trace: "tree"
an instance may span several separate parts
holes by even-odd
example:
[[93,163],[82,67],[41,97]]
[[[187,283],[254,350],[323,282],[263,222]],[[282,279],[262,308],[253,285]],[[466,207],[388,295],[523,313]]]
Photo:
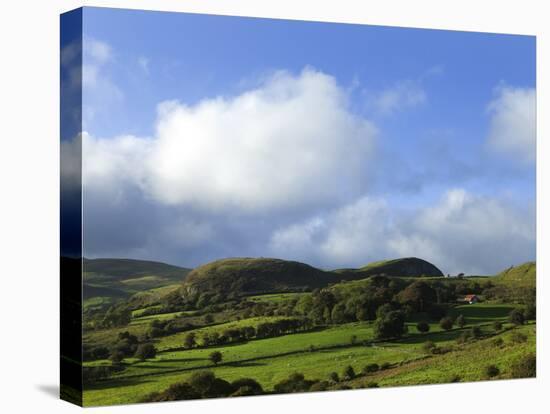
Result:
[[331,372],[329,375],[329,380],[335,383],[339,382],[340,381],[339,376],[337,372]]
[[398,338],[402,336],[405,332],[405,318],[403,312],[399,311],[391,311],[382,318],[377,319],[374,324],[374,334],[377,339],[392,338]]
[[378,308],[376,312],[376,317],[378,318],[382,318],[388,313],[394,310],[392,305],[388,303],[384,304],[379,307]]
[[153,344],[149,343],[144,343],[146,344],[140,344],[137,348],[134,356],[139,359],[142,360],[151,359],[155,357],[157,352],[157,351]]
[[222,361],[222,353],[218,351],[213,351],[209,356],[210,361],[216,365],[220,362]]
[[461,313],[456,319],[456,321],[455,322],[458,327],[463,328],[466,324],[466,322],[464,317]]
[[427,322],[421,321],[422,322],[418,322],[416,326],[417,330],[422,333],[426,333],[429,332],[430,328],[430,326]]
[[342,376],[344,380],[349,380],[354,379],[356,375],[354,370],[352,366],[347,366],[344,370]]
[[429,284],[424,281],[416,281],[411,284],[401,291],[397,296],[398,301],[402,304],[412,306],[414,310],[420,312],[427,311],[433,303],[437,302],[437,296],[435,291]]
[[448,331],[448,330],[452,329],[454,323],[452,318],[450,317],[445,317],[440,320],[440,327],[443,329]]
[[230,385],[236,390],[230,396],[242,396],[259,395],[263,394],[263,389],[261,385],[255,380],[250,378],[243,378],[235,380]]
[[187,334],[184,339],[184,347],[188,349],[193,347],[196,346],[196,337],[195,333],[191,332]]
[[341,324],[346,322],[345,305],[346,304],[341,303],[337,303],[333,308],[331,314],[331,319],[332,323],[337,324]]
[[220,378],[218,378],[210,371],[200,371],[193,374],[189,379],[189,383],[202,398],[211,398],[222,397],[230,395],[234,390],[230,383]]
[[515,325],[522,325],[525,321],[523,311],[522,313],[519,309],[515,309],[510,312],[510,313],[508,317],[508,321],[511,323]]

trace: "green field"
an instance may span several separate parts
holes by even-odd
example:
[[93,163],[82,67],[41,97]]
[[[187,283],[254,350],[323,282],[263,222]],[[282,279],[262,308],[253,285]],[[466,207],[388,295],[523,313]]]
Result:
[[[376,387],[486,380],[488,365],[494,365],[492,379],[511,378],[513,366],[524,357],[535,354],[536,327],[532,309],[527,305],[533,296],[528,283],[519,281],[522,275],[532,280],[532,266],[520,267],[504,274],[508,277],[445,278],[441,277],[374,277],[330,283],[323,289],[312,292],[278,292],[244,295],[242,285],[236,285],[235,296],[224,296],[218,289],[206,294],[187,291],[191,301],[180,301],[183,294],[198,282],[196,276],[186,288],[174,283],[140,291],[122,303],[131,318],[126,323],[86,330],[83,340],[87,349],[102,351],[87,357],[84,366],[91,375],[84,386],[84,406],[138,403],[152,393],[162,393],[175,383],[192,382],[195,374],[208,371],[228,383],[247,377],[259,382],[263,393],[274,393],[294,373],[301,373],[309,383],[328,389]],[[380,326],[386,315],[400,315],[401,332],[395,336],[380,334]],[[465,292],[486,293],[492,298],[473,305],[457,303]],[[137,359],[135,351],[138,344],[153,345],[156,355]],[[151,279],[147,275],[125,280],[124,284],[145,286]],[[274,271],[279,262],[268,260],[270,283],[277,281]],[[116,349],[130,349],[132,343],[136,344],[122,356],[122,363],[112,359]],[[511,323],[510,315],[514,312],[527,319]],[[344,372],[350,365],[355,372],[354,378]],[[446,315],[453,325],[445,326],[441,315]],[[215,362],[210,358],[218,351],[222,359]],[[303,269],[298,265],[290,264],[291,271]],[[392,262],[375,263],[371,268],[397,262]],[[205,274],[200,274],[199,283],[204,283]],[[224,273],[224,279],[238,275]],[[236,261],[228,268],[234,273]],[[215,279],[215,288],[219,287],[220,279]],[[222,261],[218,267],[227,272]],[[433,305],[423,308],[424,301]],[[252,277],[249,268],[245,276]],[[251,268],[257,269],[258,261]]]
[[[394,367],[371,377],[369,381],[376,380],[380,386],[449,382],[451,377],[457,375],[466,381],[482,379],[481,371],[488,357],[487,353],[494,354],[495,350],[488,346],[489,339],[462,346],[455,346],[456,338],[472,324],[482,324],[484,333],[491,336],[495,335],[488,323],[495,320],[504,320],[510,307],[480,304],[456,307],[455,311],[467,317],[468,325],[463,329],[444,331],[436,324],[431,324],[431,333],[419,334],[411,322],[408,337],[394,342],[373,342],[372,323],[354,323],[331,327],[317,331],[251,341],[236,345],[185,350],[159,352],[156,358],[143,362],[133,359],[126,360],[126,369],[109,380],[93,385],[84,392],[86,405],[97,405],[131,403],[139,401],[140,397],[154,391],[161,391],[172,383],[184,380],[197,370],[212,369],[221,378],[232,380],[242,377],[254,377],[267,390],[271,390],[274,384],[285,378],[292,372],[305,372],[309,378],[326,379],[331,371],[341,372],[345,366],[352,365],[358,372],[369,363],[389,363]],[[535,352],[534,325],[514,328],[525,332],[529,338],[526,343],[518,345],[510,344],[508,331],[496,335],[504,337],[507,349],[494,360],[504,368],[519,355],[526,351]],[[429,339],[439,346],[452,345],[457,349],[445,355],[427,356],[420,345]],[[157,346],[160,350],[181,344],[181,334],[158,339]],[[220,330],[231,326],[252,325],[261,322],[266,318],[253,318],[233,323],[201,329]],[[216,349],[223,353],[223,362],[215,368],[207,356]],[[109,361],[95,361],[92,365],[108,365]],[[364,379],[359,379],[351,383],[359,387]],[[350,338],[355,335],[357,343],[353,345]]]

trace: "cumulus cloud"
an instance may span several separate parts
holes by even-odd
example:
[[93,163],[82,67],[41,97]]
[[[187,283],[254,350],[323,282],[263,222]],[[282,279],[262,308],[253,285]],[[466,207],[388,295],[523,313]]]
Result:
[[375,95],[370,98],[368,103],[375,111],[383,115],[390,115],[401,110],[418,106],[426,102],[427,96],[425,91],[420,82],[409,80],[405,80],[399,82]]
[[382,199],[362,198],[355,202],[322,216],[275,231],[271,238],[270,247],[273,254],[296,258],[304,257],[327,266],[360,266],[370,261],[379,259],[412,256],[421,257],[441,267],[443,271],[454,273],[461,272],[472,274],[492,274],[510,265],[534,258],[535,232],[534,208],[526,210],[507,201],[488,197],[474,195],[462,189],[454,189],[445,193],[435,205],[404,212],[391,207]]
[[349,199],[365,189],[364,165],[369,162],[377,132],[375,126],[367,120],[353,114],[348,107],[347,96],[333,77],[312,69],[306,69],[296,76],[286,72],[277,72],[259,87],[236,96],[206,99],[192,106],[175,101],[160,103],[155,137],[147,138],[128,136],[104,139],[87,136],[82,143],[85,156],[84,181],[86,187],[111,191],[131,185],[140,189],[149,197],[164,205],[190,205],[209,210],[237,209],[246,212],[329,204]]
[[490,122],[490,129],[487,142],[490,150],[494,152],[516,160],[521,163],[528,164],[534,163],[536,158],[536,93],[534,88],[517,88],[505,86],[497,88],[497,96],[488,106],[488,110],[491,117]]

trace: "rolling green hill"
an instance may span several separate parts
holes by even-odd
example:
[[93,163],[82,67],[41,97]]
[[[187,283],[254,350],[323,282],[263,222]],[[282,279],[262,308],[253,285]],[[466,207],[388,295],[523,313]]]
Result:
[[536,262],[527,262],[517,266],[513,266],[503,271],[497,275],[492,279],[494,282],[508,285],[526,287],[535,287],[536,283]]
[[435,277],[443,276],[442,272],[429,262],[416,258],[407,258],[376,262],[358,269],[341,269],[333,271],[325,271],[300,262],[269,258],[229,258],[212,262],[199,267],[189,273],[183,285],[183,293],[187,295],[195,295],[204,292],[213,292],[222,294],[233,293],[238,295],[258,293],[307,290],[324,287],[330,284],[343,281],[363,279],[373,275],[379,275],[408,277],[431,276]]
[[425,260],[413,257],[408,258],[401,258],[397,259],[372,262],[358,269],[339,269],[334,271],[337,273],[346,276],[346,279],[351,279],[353,274],[358,274],[362,277],[367,277],[373,275],[380,275],[406,277],[416,277],[420,276],[435,277],[440,277],[444,276],[440,269]]
[[306,289],[325,286],[335,279],[332,273],[323,271],[303,263],[267,258],[230,258],[215,261],[196,268],[189,273],[183,285],[183,293],[190,295],[206,292],[247,294],[278,291]]
[[83,263],[84,285],[83,290],[84,304],[85,308],[106,306],[120,299],[127,298],[137,293],[159,288],[179,283],[183,280],[191,269],[188,269],[159,262],[127,259],[109,259],[84,259]]

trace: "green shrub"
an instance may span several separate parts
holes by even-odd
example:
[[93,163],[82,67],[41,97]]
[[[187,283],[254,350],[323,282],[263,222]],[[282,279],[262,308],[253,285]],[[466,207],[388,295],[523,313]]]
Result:
[[498,332],[498,331],[502,330],[503,324],[502,326],[502,322],[498,321],[494,321],[493,324],[493,329]]
[[522,311],[518,309],[513,309],[510,313],[508,317],[508,321],[513,324],[516,325],[520,325],[524,324],[525,320],[524,315]]
[[331,372],[329,375],[329,380],[335,383],[338,383],[340,381],[339,376],[337,372]]
[[369,364],[364,367],[362,372],[365,373],[371,373],[376,372],[380,369],[379,365],[375,363],[370,363],[372,364]]
[[354,370],[352,366],[347,366],[344,370],[342,376],[344,380],[350,380],[354,379],[356,375]]
[[388,362],[385,362],[381,364],[380,369],[381,370],[385,370],[390,368],[391,366],[392,365]]
[[466,322],[464,316],[462,314],[457,317],[455,322],[458,327],[463,328],[466,324]]
[[418,322],[416,326],[417,330],[422,333],[426,333],[429,332],[430,328],[430,326],[427,322],[423,321],[419,322]]
[[153,344],[149,343],[144,343],[146,344],[141,344],[138,346],[134,355],[137,359],[143,360],[155,358],[157,351]]
[[452,329],[454,322],[452,318],[450,317],[443,317],[440,321],[440,327],[443,329],[448,331],[448,330]]

